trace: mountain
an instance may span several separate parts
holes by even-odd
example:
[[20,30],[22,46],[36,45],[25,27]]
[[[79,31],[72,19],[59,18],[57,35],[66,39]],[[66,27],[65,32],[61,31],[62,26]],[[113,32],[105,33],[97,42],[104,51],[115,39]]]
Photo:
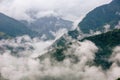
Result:
[[[113,0],[111,3],[98,7],[93,10],[86,15],[84,19],[83,17],[83,20],[79,23],[78,27],[79,25],[80,30],[84,33],[88,33],[92,30],[93,31],[102,31],[104,30],[104,26],[108,24],[109,26],[110,24],[110,29],[114,29],[115,25],[118,24],[119,20],[120,22],[120,0]],[[77,30],[73,31],[68,32],[68,34],[70,34],[73,38],[77,38],[78,36],[79,35]]]
[[79,24],[80,29],[85,33],[89,33],[90,30],[97,31],[97,30],[100,31],[104,29],[103,25],[104,26],[107,24],[109,24],[111,29],[113,29],[116,24],[118,24],[118,23],[120,20],[120,0],[114,0],[109,4],[107,4],[96,8],[87,14],[86,16]]
[[111,56],[113,48],[120,45],[120,29],[115,29],[115,30],[107,32],[108,33],[105,33],[98,35],[85,38],[80,41],[89,40],[95,43],[98,48],[99,46],[99,50],[96,54],[95,61],[94,59],[95,63],[99,66],[100,65],[102,65],[103,69],[104,67],[105,69],[110,67],[111,63],[112,62],[107,61],[110,56]]
[[20,36],[28,34],[27,35],[33,36],[35,33],[29,29],[23,24],[20,22],[16,20],[1,13],[0,14],[0,32],[4,33],[12,37]]
[[[95,55],[95,60],[94,58],[93,63],[89,63],[92,65],[99,66],[101,66],[103,70],[109,69],[111,67],[112,63],[112,61],[109,61],[110,56],[112,55],[113,49],[114,47],[115,49],[115,47],[120,45],[120,29],[116,29],[112,31],[110,31],[106,33],[101,34],[88,37],[84,38],[83,39],[78,41],[78,40],[71,39],[67,36],[65,35],[55,42],[47,53],[39,57],[41,59],[45,59],[45,57],[49,57],[53,60],[58,61],[56,62],[61,62],[65,60],[66,58],[70,58],[73,62],[74,64],[78,62],[79,62],[79,58],[78,58],[79,56],[74,55],[74,51],[79,47],[82,45],[80,44],[78,44],[87,40],[92,41],[98,48],[98,50]],[[76,47],[74,48],[70,47],[73,46],[72,45]]]
[[[77,29],[73,31],[69,31],[68,34],[63,35],[60,39],[56,40],[56,42],[51,46],[49,51],[45,55],[38,57],[41,58],[48,56],[46,57],[51,57],[51,59],[53,59],[59,62],[63,61],[67,58],[69,58],[75,63],[77,63],[79,60],[78,56],[77,56],[73,54],[68,54],[70,53],[74,53],[74,52],[77,48],[78,47],[82,45],[78,44],[87,40],[91,41],[98,47],[98,51],[96,52],[94,61],[93,63],[90,63],[91,65],[100,66],[105,70],[110,68],[112,64],[112,63],[109,59],[113,51],[113,48],[120,45],[120,29],[111,29],[112,30],[98,35],[93,35],[88,37],[84,37],[84,38],[78,41],[77,37],[81,34]],[[91,21],[91,25],[99,24],[100,25],[88,27],[84,26],[83,32],[87,33],[87,32],[88,31],[94,27],[95,27],[95,29],[102,27],[104,27],[104,25],[109,23],[111,26],[111,28],[112,28],[117,25],[120,18],[120,16],[113,14],[116,12],[120,10],[119,7],[120,7],[119,0],[113,0],[111,3],[97,8],[92,11],[93,12],[87,13],[95,16],[93,17],[97,19],[89,18],[90,20],[94,20],[95,23],[92,23]],[[104,16],[103,16],[99,18],[98,19],[98,15],[102,15],[104,13]],[[89,25],[89,21],[85,23],[83,24]],[[101,11],[107,8],[106,12]],[[81,27],[80,24],[84,22],[85,18],[83,20],[79,25]],[[72,45],[76,48],[71,48],[71,46]],[[95,12],[97,14],[94,14],[94,10]],[[87,30],[84,31],[85,28]],[[102,10],[100,9],[102,8]],[[88,17],[87,15],[86,17]]]
[[34,19],[36,20],[30,23],[26,23],[25,21],[22,21],[28,28],[39,33],[41,36],[44,35],[48,38],[53,39],[55,37],[53,33],[55,33],[59,31],[61,29],[71,30],[71,29],[73,25],[72,26],[73,22],[71,21],[65,20],[59,17],[51,16],[46,16],[48,17],[44,17],[36,19]]

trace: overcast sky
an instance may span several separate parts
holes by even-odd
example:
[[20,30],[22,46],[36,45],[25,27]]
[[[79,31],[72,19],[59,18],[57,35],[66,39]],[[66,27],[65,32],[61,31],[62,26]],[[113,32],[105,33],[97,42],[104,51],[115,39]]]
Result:
[[53,15],[60,16],[64,18],[69,20],[73,20],[73,21],[83,17],[85,15],[90,11],[96,7],[101,5],[106,4],[112,1],[113,0],[0,0],[0,12],[1,12],[10,16],[16,19],[23,20],[32,20],[28,14],[29,13],[34,14],[34,17],[41,17],[52,14]]

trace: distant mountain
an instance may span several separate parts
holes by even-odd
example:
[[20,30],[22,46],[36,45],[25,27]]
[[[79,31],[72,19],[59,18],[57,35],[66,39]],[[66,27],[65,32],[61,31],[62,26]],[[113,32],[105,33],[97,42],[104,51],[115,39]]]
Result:
[[89,33],[90,30],[96,31],[96,30],[100,31],[103,30],[103,26],[107,24],[109,24],[111,29],[113,29],[116,24],[118,24],[118,23],[120,20],[120,0],[114,0],[109,4],[107,4],[96,8],[87,14],[86,16],[79,24],[80,29],[85,33]]
[[[86,34],[90,33],[91,29],[93,31],[102,31],[104,30],[104,26],[108,24],[109,26],[110,24],[110,29],[114,29],[115,25],[117,25],[120,20],[120,0],[113,0],[111,3],[98,7],[93,10],[87,14],[85,18],[80,22],[78,26],[79,26],[80,30],[84,33],[88,33]],[[79,31],[77,30],[73,30],[75,31],[70,31],[67,33],[73,37],[73,38],[77,38],[79,34]]]
[[5,33],[5,34],[10,36],[13,37],[25,35],[30,35],[31,36],[35,35],[35,32],[34,32],[29,29],[23,24],[20,22],[16,20],[1,13],[0,14],[0,32]]
[[74,22],[66,20],[65,20],[59,17],[51,16],[47,16],[49,17],[43,17],[38,19],[34,19],[36,20],[31,23],[28,23],[24,21],[22,21],[27,27],[28,25],[28,28],[39,33],[41,36],[44,35],[48,38],[53,39],[55,37],[52,33],[52,32],[55,33],[59,31],[57,30],[64,29],[71,30],[71,29],[73,25],[71,24]]

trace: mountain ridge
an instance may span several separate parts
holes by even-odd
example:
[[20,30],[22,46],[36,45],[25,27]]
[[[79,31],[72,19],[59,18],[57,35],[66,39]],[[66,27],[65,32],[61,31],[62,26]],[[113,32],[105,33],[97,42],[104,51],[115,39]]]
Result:
[[112,30],[112,28],[113,30],[118,23],[119,23],[120,19],[120,13],[119,15],[120,11],[120,0],[114,0],[108,4],[103,5],[94,9],[88,13],[78,25],[80,27],[78,27],[81,31],[80,33],[77,29],[76,29],[72,31],[69,31],[68,33],[72,38],[77,39],[78,37],[81,33],[82,32],[82,34],[90,34],[91,30],[93,32],[99,31],[104,32],[105,27],[106,25],[110,25],[110,27],[107,27]]
[[6,33],[8,35],[12,37],[20,36],[25,35],[26,35],[32,36],[36,33],[34,32],[29,29],[23,24],[17,20],[14,19],[2,13],[0,13],[0,32]]
[[120,19],[120,15],[116,14],[119,13],[120,13],[120,0],[113,0],[111,3],[98,7],[93,10],[87,14],[85,18],[80,22],[78,26],[79,26],[81,30],[85,33],[89,33],[90,30],[97,31],[97,30],[100,31],[104,29],[103,26],[106,26],[104,25],[109,24],[111,29],[113,29],[116,24],[118,24],[118,22]]

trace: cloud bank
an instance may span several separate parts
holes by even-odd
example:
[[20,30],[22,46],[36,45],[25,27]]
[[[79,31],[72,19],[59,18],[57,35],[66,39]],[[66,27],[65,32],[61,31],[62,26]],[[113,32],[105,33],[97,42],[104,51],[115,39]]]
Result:
[[[44,59],[38,58],[35,57],[42,55],[40,54],[45,51],[45,44],[46,46],[50,45],[50,42],[47,42],[43,43],[42,41],[36,38],[34,39],[32,39],[27,36],[22,36],[24,37],[17,37],[16,39],[8,40],[1,40],[0,43],[0,49],[4,50],[1,52],[0,53],[0,79],[3,80],[102,80],[115,80],[120,77],[120,70],[119,63],[120,59],[118,57],[120,53],[120,46],[115,47],[113,50],[113,52],[109,60],[113,62],[112,66],[108,70],[104,70],[99,66],[92,65],[93,61],[95,57],[95,54],[98,50],[97,46],[93,43],[90,41],[85,40],[84,42],[74,41],[73,44],[63,53],[66,53],[66,55],[73,55],[77,56],[78,60],[78,62],[76,63],[74,63],[74,56],[73,58],[69,57],[65,58],[64,61],[60,62],[58,62],[49,57],[45,56],[45,58]],[[44,48],[43,48],[39,46],[43,46]],[[39,54],[36,56],[34,55]],[[17,51],[17,52],[14,51],[18,50]]]

